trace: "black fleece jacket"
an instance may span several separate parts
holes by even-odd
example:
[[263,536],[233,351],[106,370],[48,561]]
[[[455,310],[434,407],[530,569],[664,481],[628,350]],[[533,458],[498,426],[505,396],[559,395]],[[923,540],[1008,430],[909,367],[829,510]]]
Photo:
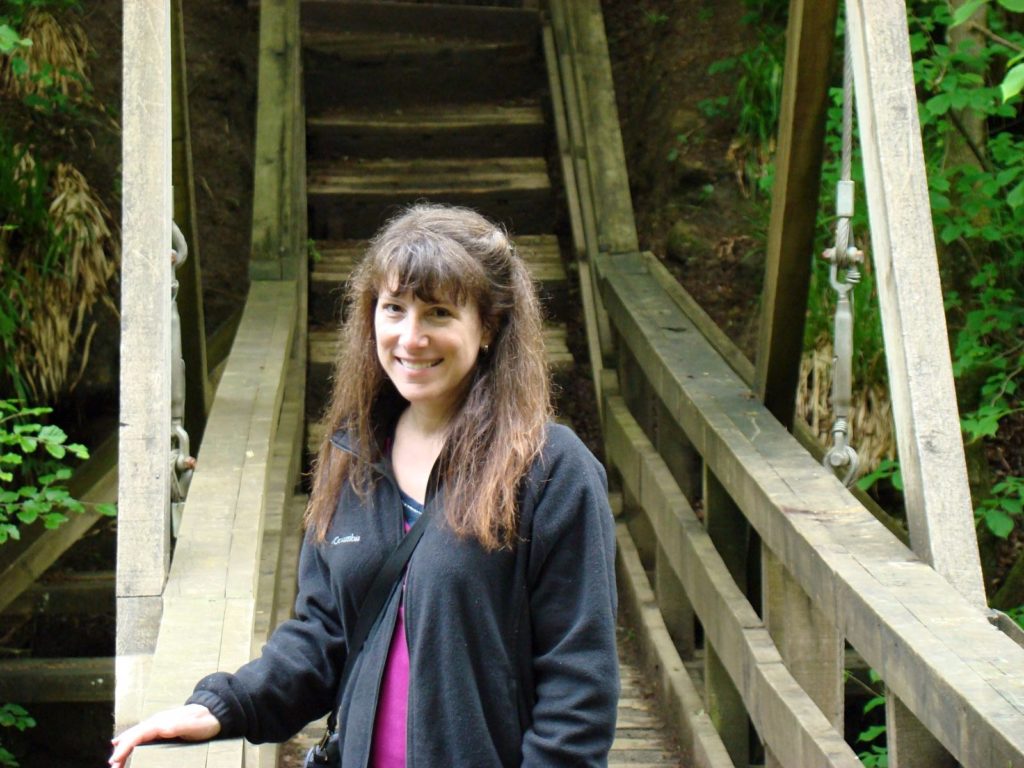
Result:
[[[434,514],[408,566],[403,605],[410,656],[407,767],[605,766],[614,734],[618,686],[615,628],[614,526],[607,500],[605,470],[568,428],[550,424],[543,451],[522,486],[519,503],[522,535],[530,540],[513,551],[486,552],[473,540],[457,538],[445,525],[442,514]],[[221,737],[243,736],[254,742],[283,741],[334,707],[349,634],[354,630],[358,608],[376,572],[403,535],[403,516],[398,488],[388,466],[380,465],[381,476],[366,504],[349,487],[344,490],[325,542],[317,545],[307,536],[301,553],[295,618],[279,626],[259,656],[234,674],[216,673],[201,680],[188,702],[206,705],[222,724]],[[368,766],[372,731],[383,669],[398,610],[400,591],[395,590],[357,660],[339,707],[344,766]],[[335,446],[347,451],[344,436],[335,436]]]

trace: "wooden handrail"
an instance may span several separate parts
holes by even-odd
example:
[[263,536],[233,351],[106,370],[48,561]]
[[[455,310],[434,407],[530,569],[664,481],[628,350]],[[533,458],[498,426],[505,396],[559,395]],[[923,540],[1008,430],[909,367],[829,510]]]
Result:
[[[642,254],[604,251],[595,259],[601,293],[616,339],[622,397],[606,396],[604,412],[608,460],[624,490],[624,516],[644,560],[677,575],[705,627],[705,640],[733,681],[739,700],[765,740],[773,765],[850,764],[851,753],[841,736],[784,671],[774,641],[761,631],[755,643],[749,633],[759,620],[744,608],[746,583],[721,586],[728,578],[695,518],[684,519],[687,506],[700,499],[701,489],[689,480],[685,451],[694,450],[709,477],[728,495],[811,606],[879,672],[886,684],[955,758],[967,766],[1024,766],[1024,650],[990,624],[984,607],[960,596],[950,583],[883,527],[764,407],[750,387],[750,364],[738,359],[727,360],[703,336]],[[557,57],[571,57],[574,69],[588,66],[573,46],[599,35],[573,26],[601,22],[585,8],[556,17],[563,4],[552,0],[552,14],[569,28],[554,36]],[[564,88],[559,96],[578,122],[588,147],[619,139],[615,115],[579,109],[578,97]],[[590,174],[594,195],[615,196],[600,184],[621,184],[622,173]],[[614,238],[593,204],[580,218],[593,217],[599,242]],[[700,713],[688,712],[683,733],[702,734]],[[664,436],[678,431],[687,447],[663,449]],[[678,656],[660,658],[656,666],[679,669]],[[731,732],[721,734],[735,760]],[[646,575],[624,567],[619,571],[646,580]],[[683,749],[699,752],[697,737]],[[710,717],[721,730],[720,713]]]

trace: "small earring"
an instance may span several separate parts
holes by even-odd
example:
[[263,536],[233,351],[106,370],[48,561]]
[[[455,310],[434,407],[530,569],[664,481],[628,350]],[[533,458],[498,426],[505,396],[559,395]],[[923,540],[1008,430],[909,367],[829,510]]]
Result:
[[481,348],[481,351],[485,354],[489,353],[489,348],[490,348],[488,344],[484,344]]

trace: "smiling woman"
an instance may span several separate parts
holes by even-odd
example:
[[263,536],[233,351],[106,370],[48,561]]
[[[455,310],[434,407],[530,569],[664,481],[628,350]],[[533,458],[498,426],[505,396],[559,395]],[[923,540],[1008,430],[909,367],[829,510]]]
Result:
[[[119,736],[111,763],[121,767],[135,744],[170,736],[197,738],[244,736],[254,742],[285,740],[308,722],[331,712],[339,726],[334,743],[343,765],[394,768],[408,764],[465,766],[606,765],[614,731],[618,685],[615,633],[614,533],[603,468],[569,429],[550,423],[548,376],[538,302],[525,265],[505,232],[472,210],[417,204],[393,220],[376,236],[348,285],[349,306],[327,414],[328,436],[319,450],[301,560],[295,618],[278,627],[260,657],[233,674],[216,673],[201,680],[186,706],[154,717]],[[403,541],[415,548],[394,588],[370,611],[367,596],[380,594],[374,579]]]

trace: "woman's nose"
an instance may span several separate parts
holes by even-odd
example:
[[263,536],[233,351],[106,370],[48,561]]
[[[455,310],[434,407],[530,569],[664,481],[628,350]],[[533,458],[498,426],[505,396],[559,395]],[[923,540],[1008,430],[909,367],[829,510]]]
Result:
[[423,346],[426,341],[426,336],[423,330],[420,320],[413,313],[409,313],[403,322],[399,340],[402,346],[408,348]]

